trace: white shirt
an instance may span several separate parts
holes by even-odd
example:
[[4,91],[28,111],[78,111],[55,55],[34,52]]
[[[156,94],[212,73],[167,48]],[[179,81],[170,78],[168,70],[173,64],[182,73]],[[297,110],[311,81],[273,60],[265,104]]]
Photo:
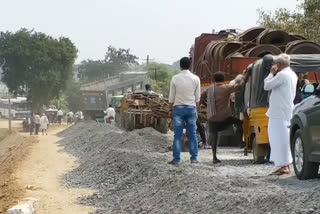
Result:
[[74,113],[72,111],[68,113],[67,116],[72,117],[74,116]]
[[104,112],[106,113],[106,117],[109,118],[111,115],[111,117],[115,118],[115,116],[116,112],[115,112],[114,108],[110,107]]
[[59,116],[63,116],[63,111],[62,110],[58,110],[57,115]]
[[193,74],[188,70],[182,70],[180,73],[172,77],[171,84],[170,83],[169,103],[173,103],[175,107],[176,106],[179,105],[183,105],[196,106],[196,103],[200,101],[200,81],[199,77]]
[[35,124],[40,124],[40,117],[37,113],[34,118],[35,122]]
[[42,116],[40,119],[40,124],[49,124],[49,122],[47,116]]
[[293,102],[296,95],[297,75],[292,71],[290,67],[287,67],[282,70],[275,76],[271,73],[265,78],[264,83],[264,89],[268,91],[272,89],[271,95],[269,101],[269,108],[266,114],[269,118],[278,119],[289,120],[292,118],[292,114],[294,106]]

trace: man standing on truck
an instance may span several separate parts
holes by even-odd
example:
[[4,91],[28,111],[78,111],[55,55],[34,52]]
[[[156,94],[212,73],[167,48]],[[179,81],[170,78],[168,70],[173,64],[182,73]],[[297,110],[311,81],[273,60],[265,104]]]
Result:
[[196,132],[197,127],[196,122],[198,117],[197,112],[197,106],[199,105],[200,97],[200,81],[199,77],[195,75],[190,72],[191,60],[187,57],[183,57],[180,61],[181,72],[173,77],[171,81],[169,97],[170,111],[172,115],[174,130],[173,153],[173,159],[168,164],[177,164],[180,162],[181,142],[184,127],[186,126],[189,138],[190,146],[191,163],[198,163],[197,157],[198,155],[198,142]]
[[271,151],[270,161],[273,161],[275,165],[278,169],[271,174],[278,175],[289,174],[289,165],[292,161],[290,146],[289,131],[289,127],[294,105],[294,99],[296,95],[297,75],[290,69],[290,56],[286,54],[281,54],[274,59],[275,65],[272,66],[270,73],[264,80],[264,89],[267,91],[271,91],[271,95],[269,99],[269,108],[266,114],[269,119],[268,126],[268,135]]
[[111,122],[115,121],[115,114],[116,114],[115,110],[112,105],[113,104],[109,104],[109,109],[108,107],[106,111],[103,112],[106,114],[104,118],[104,122],[107,123],[113,123]]
[[207,116],[209,128],[209,138],[208,140],[212,147],[213,157],[213,164],[222,162],[217,158],[217,143],[218,132],[224,130],[230,125],[235,124],[238,128],[241,136],[241,138],[243,134],[242,121],[232,116],[231,101],[231,94],[235,92],[240,90],[245,84],[250,73],[246,71],[244,76],[237,77],[235,82],[232,84],[224,84],[224,74],[221,72],[216,72],[213,77],[214,81],[214,85],[209,87],[208,89],[201,94],[201,103],[207,104]]

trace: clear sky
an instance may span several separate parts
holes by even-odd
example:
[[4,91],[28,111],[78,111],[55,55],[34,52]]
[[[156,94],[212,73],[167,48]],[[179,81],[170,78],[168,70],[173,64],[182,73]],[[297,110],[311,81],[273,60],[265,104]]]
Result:
[[118,48],[130,48],[133,54],[137,55],[140,59],[145,59],[148,54],[157,61],[171,64],[173,62],[186,55],[195,38],[201,34],[211,32],[213,28],[217,31],[222,29],[233,28],[245,29],[256,25],[258,17],[256,9],[261,8],[272,11],[279,7],[283,7],[293,10],[297,5],[297,0],[50,0],[1,0],[0,25],[0,31],[15,31],[23,27],[46,33],[55,37],[64,36],[69,37],[75,44],[79,51],[77,62],[86,59],[103,59],[107,46],[112,45]]

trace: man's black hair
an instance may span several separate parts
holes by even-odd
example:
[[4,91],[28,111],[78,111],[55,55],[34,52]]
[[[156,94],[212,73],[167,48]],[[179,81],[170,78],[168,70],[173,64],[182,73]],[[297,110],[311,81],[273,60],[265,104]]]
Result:
[[109,104],[109,107],[112,107],[112,104]]
[[186,57],[184,57],[180,59],[180,68],[183,70],[189,70],[191,65],[191,61],[190,58]]
[[219,83],[220,82],[224,82],[224,73],[219,71],[219,72],[214,73],[213,77],[214,81],[214,82]]
[[151,85],[150,84],[146,84],[145,87],[146,90],[151,90]]

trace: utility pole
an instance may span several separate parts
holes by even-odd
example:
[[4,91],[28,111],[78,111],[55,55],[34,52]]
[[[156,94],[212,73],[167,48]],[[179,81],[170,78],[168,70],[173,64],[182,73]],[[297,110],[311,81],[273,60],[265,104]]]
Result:
[[147,69],[150,63],[150,61],[154,60],[155,59],[150,59],[150,57],[148,54],[146,59],[141,59],[146,61]]
[[8,112],[9,116],[8,114],[9,128],[9,132],[10,134],[12,130],[11,123],[11,118],[12,120],[11,115],[11,96],[9,92],[8,94]]

